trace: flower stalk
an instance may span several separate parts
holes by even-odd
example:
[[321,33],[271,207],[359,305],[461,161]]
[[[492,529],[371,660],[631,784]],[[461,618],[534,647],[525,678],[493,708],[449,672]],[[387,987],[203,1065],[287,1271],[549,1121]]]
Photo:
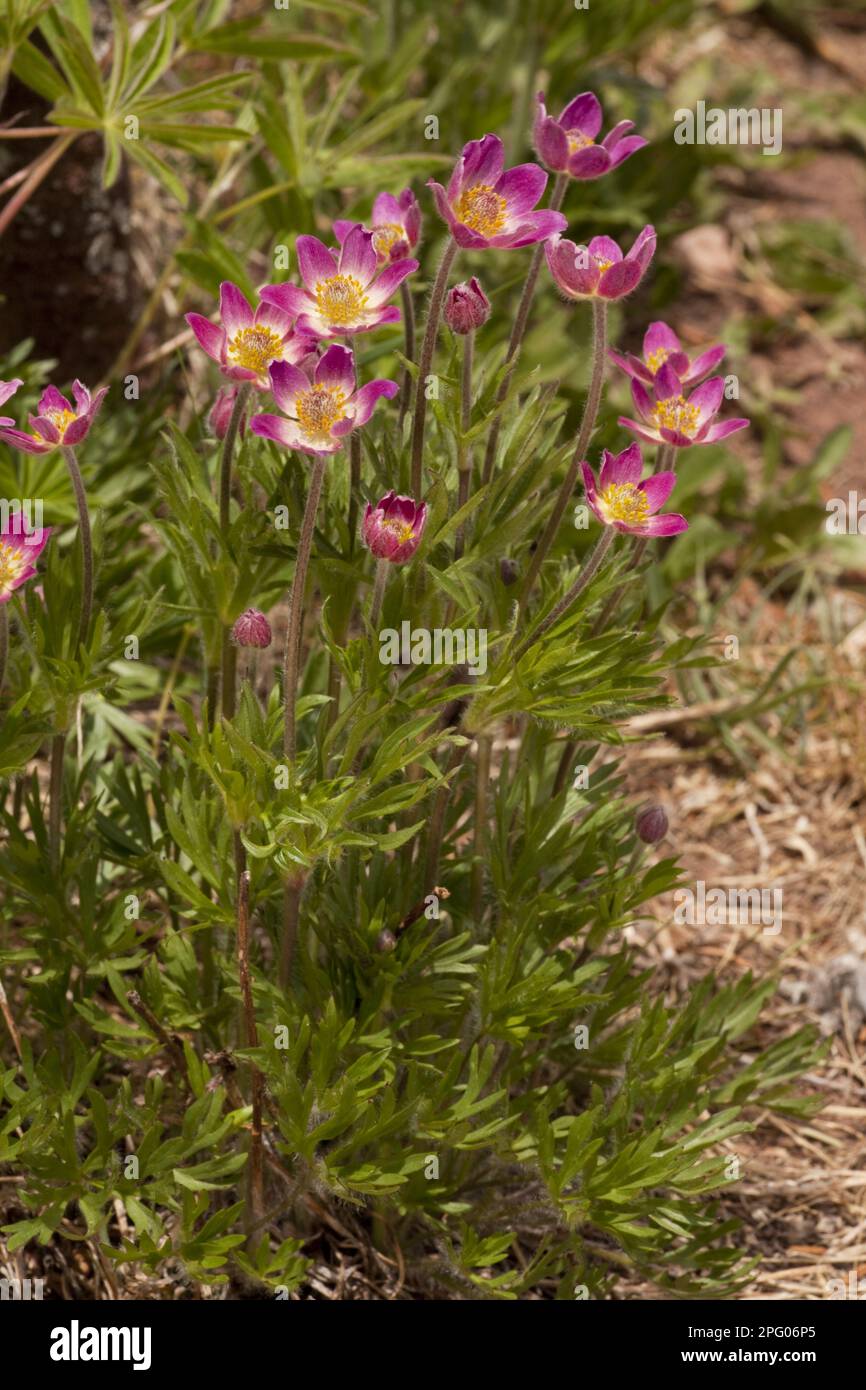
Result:
[[603,299],[593,299],[593,355],[589,388],[571,462],[553,510],[529,566],[520,602],[525,607],[544,560],[553,543],[574,489],[580,465],[585,455],[596,421],[601,398],[606,361],[607,307]]
[[82,551],[82,593],[77,644],[81,645],[86,642],[91,622],[93,598],[93,555],[90,519],[86,495],[80,470],[74,449],[70,447],[64,447],[62,451],[73,487],[79,519],[79,533]]
[[412,495],[421,497],[423,476],[423,456],[427,408],[426,383],[431,367],[448,278],[458,250],[457,242],[450,239],[441,260],[433,287],[419,361],[415,397],[411,454]]
[[[469,501],[473,465],[472,450],[465,437],[470,428],[472,403],[472,378],[475,334],[473,330],[463,336],[462,351],[460,410],[460,426],[461,434],[458,443],[457,459],[458,469],[458,511]],[[465,525],[461,524],[458,529],[455,541],[455,560],[459,560],[463,555],[465,544]]]

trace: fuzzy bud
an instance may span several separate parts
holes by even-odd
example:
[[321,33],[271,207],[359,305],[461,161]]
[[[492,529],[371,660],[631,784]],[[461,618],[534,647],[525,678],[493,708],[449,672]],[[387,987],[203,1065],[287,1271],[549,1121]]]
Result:
[[250,608],[240,615],[232,628],[232,639],[239,647],[266,649],[272,642],[272,633],[270,625],[264,614],[254,608]]
[[461,283],[454,286],[447,296],[444,313],[445,321],[454,333],[464,335],[470,333],[487,322],[491,311],[491,306],[477,278],[473,277],[468,283]]
[[393,931],[387,928],[383,928],[378,935],[376,943],[376,948],[378,952],[385,954],[392,952],[396,949],[397,943],[397,939]]
[[510,586],[514,584],[518,577],[518,568],[515,562],[507,556],[500,559],[500,576],[502,583],[506,586]]
[[664,839],[668,832],[669,825],[667,816],[662,806],[654,802],[637,814],[635,821],[635,830],[640,840],[647,844],[655,844]]

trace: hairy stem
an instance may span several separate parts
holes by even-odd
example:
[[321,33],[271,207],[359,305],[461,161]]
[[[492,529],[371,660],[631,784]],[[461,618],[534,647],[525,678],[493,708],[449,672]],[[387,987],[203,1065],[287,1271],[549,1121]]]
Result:
[[[219,522],[224,544],[228,546],[232,477],[232,466],[237,439],[252,388],[250,384],[244,383],[238,387],[229,422],[224,438],[220,462],[219,489]],[[233,718],[236,706],[236,679],[237,653],[231,638],[231,626],[223,625],[221,636],[221,713],[224,718]]]
[[583,592],[599,568],[614,538],[615,532],[613,526],[605,526],[603,531],[574,584],[539,625],[529,635],[518,648],[513,657],[515,663],[550,630]]
[[571,462],[553,510],[534,554],[527,573],[521,598],[521,606],[525,607],[544,560],[555,539],[561,521],[572,495],[580,464],[583,460],[595,425],[601,398],[606,358],[606,337],[607,307],[605,301],[595,298],[592,302],[593,310],[593,357],[590,384]]
[[[458,465],[458,511],[469,501],[473,464],[471,447],[463,438],[470,428],[472,403],[472,379],[475,333],[471,331],[463,336],[460,399],[460,421],[461,437],[458,443],[457,461]],[[455,540],[455,560],[459,560],[463,555],[465,544],[465,525],[460,525]]]
[[412,494],[417,500],[422,496],[423,456],[427,406],[426,383],[430,371],[448,278],[458,249],[456,242],[450,239],[443,255],[432,290],[425,331],[418,367],[418,377],[416,386],[411,453]]
[[8,653],[9,635],[8,610],[7,604],[1,604],[0,609],[0,692],[2,692],[6,670]]
[[[516,368],[520,349],[527,327],[544,251],[544,242],[539,242],[535,247],[512,329],[505,360],[510,365],[497,391],[496,404],[500,406],[507,396],[513,374]],[[488,437],[481,480],[487,484],[492,473],[502,424],[501,412],[494,417]],[[549,204],[550,210],[556,211],[560,209],[568,183],[568,174],[558,173]]]
[[473,833],[474,843],[470,891],[471,917],[476,926],[480,923],[482,908],[487,831],[487,797],[491,758],[491,739],[489,735],[480,734],[477,739],[475,800]]
[[301,636],[304,594],[317,512],[322,490],[327,455],[316,455],[304,512],[291,591],[284,663],[284,752],[289,762],[294,762],[296,754],[296,731],[295,708],[299,675]]
[[349,555],[353,553],[355,548],[359,505],[359,497],[361,481],[361,444],[360,437],[356,432],[350,435],[349,444],[350,472],[350,491],[347,521],[349,540]]
[[378,559],[369,615],[369,621],[371,628],[375,629],[380,617],[382,605],[388,574],[390,562],[386,559]]
[[[414,303],[411,290],[406,280],[400,286],[404,325],[404,352],[407,359],[414,362],[415,358],[416,337]],[[408,369],[404,369],[399,406],[399,423],[402,437],[402,426],[411,398],[411,377]]]
[[[263,1084],[262,1075],[256,1063],[251,1063],[251,1099],[252,1109],[247,1180],[248,1207],[246,1224],[248,1232],[258,1225],[264,1209],[263,1188],[262,1110]],[[239,983],[242,997],[244,1024],[244,1045],[249,1048],[257,1047],[258,1043],[249,962],[249,896],[250,874],[245,867],[239,874],[237,894],[237,955]]]
[[58,872],[60,864],[60,849],[62,818],[64,759],[66,738],[65,732],[53,736],[51,746],[49,797],[49,854],[51,867],[54,874]]
[[74,450],[70,448],[64,448],[63,452],[75,496],[79,520],[79,530],[82,552],[82,592],[78,636],[78,646],[86,642],[91,622],[93,598],[93,555],[90,519],[87,501],[81,474]]

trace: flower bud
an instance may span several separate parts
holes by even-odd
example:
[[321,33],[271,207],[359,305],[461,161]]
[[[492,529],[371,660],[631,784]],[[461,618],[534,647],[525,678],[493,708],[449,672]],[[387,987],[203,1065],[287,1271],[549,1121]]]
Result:
[[239,646],[247,648],[267,648],[272,642],[272,633],[270,625],[264,614],[251,607],[238,617],[232,629],[232,639]]
[[392,952],[396,949],[397,943],[397,939],[393,931],[387,928],[383,928],[378,935],[376,943],[376,948],[378,952],[385,954]]
[[637,814],[635,821],[635,830],[640,840],[647,844],[654,844],[660,842],[667,835],[669,826],[668,818],[662,806],[657,803],[652,803]]
[[491,306],[477,278],[473,277],[468,283],[463,282],[454,286],[447,296],[444,313],[445,321],[454,333],[465,335],[482,326],[490,316]]
[[412,498],[398,495],[391,491],[379,500],[375,508],[368,502],[361,529],[364,542],[377,559],[384,559],[396,564],[407,562],[418,548],[426,524],[427,512],[426,503],[416,503]]
[[[219,389],[209,416],[209,425],[217,439],[223,440],[228,429],[237,395],[237,387]],[[240,421],[240,434],[245,433],[246,421],[245,412]]]
[[500,559],[500,576],[502,583],[506,586],[510,586],[514,584],[518,577],[518,568],[515,562],[507,556]]

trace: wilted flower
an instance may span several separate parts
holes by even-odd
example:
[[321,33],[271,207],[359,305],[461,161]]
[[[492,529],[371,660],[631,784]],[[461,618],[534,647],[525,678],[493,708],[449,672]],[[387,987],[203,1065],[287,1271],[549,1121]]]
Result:
[[317,339],[311,334],[293,326],[294,315],[263,299],[254,313],[242,291],[235,284],[225,281],[220,286],[220,308],[221,326],[196,313],[187,313],[186,320],[204,351],[219,365],[223,375],[233,380],[251,382],[260,390],[270,390],[268,368],[275,360],[299,364],[315,349]]
[[649,224],[640,233],[625,257],[616,242],[605,236],[594,237],[585,247],[556,235],[545,244],[545,253],[550,271],[559,289],[570,299],[599,298],[616,301],[635,289],[645,274],[656,248],[656,232]]
[[[372,234],[372,245],[380,264],[399,261],[409,255],[419,242],[421,219],[420,209],[414,193],[410,188],[405,188],[398,198],[389,193],[381,193],[374,199],[370,224],[366,229]],[[333,223],[335,235],[341,247],[356,223],[339,219]]]
[[602,124],[602,107],[593,92],[584,92],[573,99],[556,120],[547,113],[544,94],[538,93],[538,107],[534,128],[534,144],[539,157],[546,166],[555,172],[566,172],[574,179],[585,180],[598,178],[620,165],[631,155],[649,143],[643,137],[627,134],[635,124],[628,120],[618,123],[600,143],[595,142]]
[[533,210],[547,184],[547,174],[537,164],[525,164],[504,171],[504,147],[496,135],[486,135],[481,139],[467,143],[454,169],[447,191],[435,181],[429,180],[439,213],[448,224],[455,242],[460,246],[472,249],[513,248],[539,242],[564,228],[568,223],[561,213],[550,210]]
[[254,608],[249,608],[237,618],[232,629],[232,640],[239,646],[247,648],[257,648],[262,649],[270,646],[272,639],[272,632],[269,622],[262,612]]
[[445,304],[444,317],[447,324],[452,331],[461,335],[465,335],[482,326],[488,320],[491,310],[490,303],[477,278],[473,276],[470,281],[457,284],[448,293]]
[[503,556],[500,560],[500,577],[503,584],[509,587],[515,583],[518,577],[519,573],[517,565],[511,558]]
[[[8,381],[0,381],[0,406],[4,405],[23,383],[21,378]],[[11,417],[0,417],[0,426],[5,426],[14,425],[14,419]]]
[[694,385],[708,375],[726,355],[725,345],[717,345],[697,357],[691,362],[688,355],[681,347],[679,339],[675,332],[663,322],[657,321],[649,325],[643,340],[643,361],[631,354],[620,354],[610,348],[607,353],[611,360],[631,377],[652,385],[661,369],[666,363],[673,369],[683,386]]
[[19,516],[8,518],[0,531],[0,603],[8,602],[13,591],[33,577],[37,572],[35,563],[45,546],[52,528],[40,528],[38,532],[27,533]]
[[329,454],[337,452],[350,432],[368,421],[380,396],[392,398],[399,390],[397,382],[381,379],[374,380],[356,391],[354,357],[350,349],[334,343],[325,353],[316,365],[313,382],[301,369],[284,362],[274,363],[270,372],[273,396],[286,417],[269,414],[256,414],[249,425],[253,433],[272,439],[286,447],[314,454]]
[[688,529],[688,522],[679,514],[654,515],[665,502],[673,489],[676,479],[674,471],[658,473],[642,481],[643,462],[639,445],[633,443],[616,456],[605,449],[597,487],[593,471],[587,462],[581,463],[587,502],[597,519],[605,526],[612,526],[618,531],[646,537],[670,536]]
[[667,835],[669,826],[668,818],[662,806],[657,803],[652,803],[639,812],[635,819],[635,829],[639,839],[644,843],[653,844],[660,842]]
[[412,498],[398,495],[392,490],[379,500],[375,508],[368,502],[362,525],[362,538],[375,557],[397,563],[403,563],[411,558],[417,549],[426,523],[427,509],[426,503],[416,503]]
[[0,428],[0,439],[26,453],[45,454],[58,447],[73,447],[82,442],[86,436],[107,392],[108,387],[100,388],[93,397],[80,381],[76,380],[73,385],[74,406],[53,385],[46,388],[39,402],[37,415],[27,417],[33,433],[16,429]]
[[386,303],[405,278],[419,267],[417,260],[405,259],[388,264],[377,276],[379,261],[373,242],[373,233],[356,223],[347,234],[338,256],[314,236],[304,235],[297,237],[298,264],[304,285],[283,284],[267,286],[262,290],[262,298],[293,317],[298,316],[298,328],[325,338],[370,331],[383,324],[400,321],[400,309]]
[[[217,394],[209,416],[209,424],[216,438],[222,440],[227,432],[237,397],[238,393],[238,387],[220,388]],[[241,416],[239,427],[241,435],[245,434],[246,426],[246,411]]]
[[683,394],[682,384],[670,365],[666,363],[655,378],[653,395],[639,380],[632,379],[632,398],[641,421],[620,417],[619,423],[648,442],[672,444],[679,449],[699,444],[714,443],[749,425],[748,419],[739,418],[713,424],[713,420],[721,405],[724,393],[724,377],[714,377],[697,387],[688,399]]

